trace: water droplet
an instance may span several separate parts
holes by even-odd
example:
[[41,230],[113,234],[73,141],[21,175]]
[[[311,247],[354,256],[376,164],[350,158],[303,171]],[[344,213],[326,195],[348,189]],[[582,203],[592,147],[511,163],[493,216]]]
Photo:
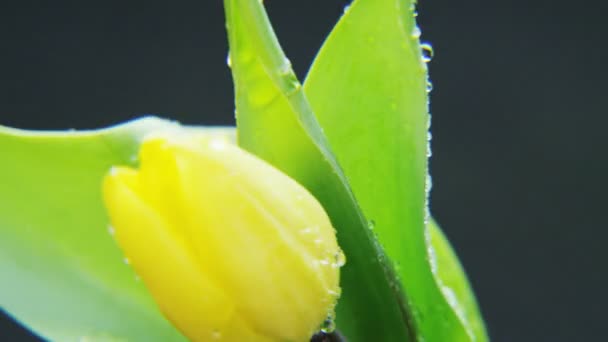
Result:
[[297,92],[301,89],[301,85],[293,72],[290,66],[286,69],[282,69],[281,74],[284,92],[288,96]]
[[112,236],[116,235],[115,234],[115,230],[113,226],[112,225],[108,225],[108,229],[107,227],[108,233]]
[[333,315],[329,315],[322,324],[321,329],[322,332],[327,333],[332,333],[335,329],[336,328],[334,320]]
[[336,267],[340,267],[344,266],[346,262],[346,258],[342,250],[338,250],[335,254],[334,257],[334,261],[333,266]]
[[335,297],[339,297],[341,294],[341,289],[340,291],[339,287],[337,291],[332,290],[328,290],[327,292],[330,296]]
[[323,241],[322,239],[315,239],[313,242],[315,243],[313,244],[320,245],[324,242]]
[[293,79],[291,82],[291,87],[293,92],[297,92],[299,89],[300,91],[301,85],[300,83],[294,76]]
[[222,335],[220,331],[214,330],[211,334],[211,338],[214,340],[220,340],[222,337]]
[[131,263],[129,258],[125,257],[124,259],[123,257],[123,262],[128,265],[130,265],[130,263]]
[[368,227],[370,230],[374,230],[375,226],[375,221],[373,220],[369,220],[368,223]]
[[418,11],[416,10],[413,11],[413,16],[414,18],[418,17]]
[[286,58],[285,58],[280,68],[280,73],[283,75],[287,75],[291,73],[291,71],[292,65],[290,60]]
[[411,35],[413,39],[417,39],[420,38],[421,34],[421,32],[420,28],[416,25],[415,25],[412,31],[412,33]]
[[300,234],[305,235],[311,234],[313,231],[312,227],[309,227],[302,229],[300,231],[299,230]]
[[226,60],[227,66],[230,68],[232,68],[232,61],[231,54],[232,53],[228,52]]
[[422,58],[423,62],[428,63],[431,61],[434,56],[434,51],[430,43],[422,43],[421,46],[422,54]]
[[347,14],[349,11],[351,7],[351,5],[349,4],[345,6],[343,12],[343,14]]
[[426,90],[427,94],[431,92],[433,89],[433,83],[429,80],[427,80],[426,85]]

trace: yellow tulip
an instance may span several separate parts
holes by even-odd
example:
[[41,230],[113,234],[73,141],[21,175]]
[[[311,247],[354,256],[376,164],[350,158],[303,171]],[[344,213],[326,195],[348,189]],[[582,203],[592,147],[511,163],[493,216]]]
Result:
[[113,227],[115,239],[167,318],[192,341],[306,341],[318,330],[327,317],[332,315],[339,293],[339,269],[345,261],[336,241],[335,232],[323,208],[311,194],[295,181],[272,166],[221,138],[202,136],[189,132],[148,138],[142,145],[139,156],[140,168],[114,167],[105,178],[103,186],[104,199]]

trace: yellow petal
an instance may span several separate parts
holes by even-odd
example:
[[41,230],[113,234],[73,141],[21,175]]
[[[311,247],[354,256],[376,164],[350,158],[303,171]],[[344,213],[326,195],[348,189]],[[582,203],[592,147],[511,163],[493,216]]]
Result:
[[[115,168],[106,178],[104,184],[104,199],[111,217],[115,238],[125,253],[126,257],[153,295],[160,308],[170,320],[176,324],[186,335],[197,341],[208,340],[229,322],[234,311],[234,302],[219,288],[213,284],[199,271],[189,250],[172,232],[167,222],[138,197],[137,193],[142,191],[135,170],[123,168]],[[202,321],[199,317],[206,317]]]
[[115,228],[117,240],[165,314],[193,341],[221,340],[228,341],[306,341],[332,312],[339,292],[339,268],[343,262],[343,256],[336,242],[334,230],[324,210],[312,195],[296,182],[275,168],[237,147],[222,140],[183,132],[180,136],[163,136],[145,140],[140,151],[140,170],[117,168],[106,178],[104,186],[105,201]]
[[[286,340],[300,340],[310,336],[327,315],[336,299],[338,284],[338,272],[332,261],[339,252],[333,229],[327,216],[320,205],[303,187],[276,169],[234,146],[210,141],[205,149],[177,149],[176,154],[180,160],[191,160],[181,170],[184,179],[189,181],[185,194],[190,197],[185,203],[191,205],[190,228],[202,263],[213,262],[216,267],[212,270],[225,287],[239,301],[239,311],[263,333],[277,335]],[[277,333],[277,322],[281,322],[281,331]],[[311,326],[310,321],[316,321],[316,325]],[[195,177],[201,174],[205,177]]]

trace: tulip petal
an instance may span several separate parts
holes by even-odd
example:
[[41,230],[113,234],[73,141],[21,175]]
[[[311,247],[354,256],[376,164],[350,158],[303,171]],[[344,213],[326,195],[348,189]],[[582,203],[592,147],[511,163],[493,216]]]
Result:
[[[182,179],[188,180],[188,184],[182,184],[185,196],[184,203],[192,206],[189,210],[191,222],[188,226],[193,243],[197,248],[200,264],[213,264],[214,268],[209,270],[237,300],[238,310],[263,334],[276,335],[278,321],[281,326],[281,339],[300,340],[310,336],[318,326],[309,324],[327,316],[335,303],[338,290],[338,276],[337,267],[328,261],[340,251],[335,240],[335,233],[326,214],[316,200],[300,185],[270,165],[236,147],[216,141],[207,141],[205,148],[176,148]],[[303,239],[301,232],[312,227],[319,227]]]
[[[222,139],[186,134],[151,138],[143,143],[140,154],[140,171],[118,169],[123,175],[124,188],[128,188],[144,208],[128,211],[134,216],[124,221],[125,225],[141,216],[147,217],[151,224],[157,224],[161,241],[169,241],[175,245],[171,253],[190,268],[184,272],[204,274],[205,280],[214,284],[220,284],[224,295],[232,299],[234,305],[230,323],[216,321],[214,327],[225,326],[212,332],[223,337],[240,332],[241,336],[271,336],[276,340],[306,340],[317,330],[326,317],[332,315],[339,292],[339,267],[343,264],[335,261],[342,253],[337,244],[334,230],[322,207],[310,193],[292,179],[268,164]],[[117,238],[129,255],[131,246],[125,245]],[[160,271],[152,270],[152,277],[159,277]],[[151,255],[146,264],[155,264]],[[126,207],[137,207],[133,204],[122,203]],[[199,317],[203,320],[207,319],[203,311]],[[169,317],[176,314],[165,309]],[[208,290],[201,290],[201,294],[208,295]],[[178,318],[171,318],[180,326]],[[121,194],[122,202],[127,196]]]
[[199,272],[198,265],[193,263],[190,251],[168,226],[166,220],[162,217],[138,196],[142,189],[142,184],[139,180],[137,171],[126,168],[115,168],[104,181],[104,200],[115,228],[115,238],[136,271],[154,296],[162,311],[187,335],[195,341],[209,340],[219,331],[224,330],[234,312],[234,302],[227,297],[223,290],[215,286]]
[[229,341],[305,341],[316,332],[327,317],[332,315],[339,293],[339,268],[343,263],[333,227],[322,207],[306,189],[272,166],[223,139],[181,131],[148,137],[140,147],[140,169],[116,168],[106,177],[104,188],[105,201],[116,231],[116,239],[167,317],[192,340],[201,341],[222,339]]

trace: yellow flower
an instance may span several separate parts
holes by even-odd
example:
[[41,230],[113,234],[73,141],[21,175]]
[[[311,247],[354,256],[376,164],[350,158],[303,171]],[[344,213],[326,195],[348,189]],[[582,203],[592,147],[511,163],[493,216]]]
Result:
[[106,176],[103,186],[104,199],[118,244],[155,299],[163,313],[192,341],[306,341],[332,313],[339,293],[339,270],[344,258],[335,238],[335,232],[323,208],[311,194],[295,181],[265,162],[222,139],[181,132],[187,136],[167,135],[147,139],[140,148],[140,168],[116,167]]

